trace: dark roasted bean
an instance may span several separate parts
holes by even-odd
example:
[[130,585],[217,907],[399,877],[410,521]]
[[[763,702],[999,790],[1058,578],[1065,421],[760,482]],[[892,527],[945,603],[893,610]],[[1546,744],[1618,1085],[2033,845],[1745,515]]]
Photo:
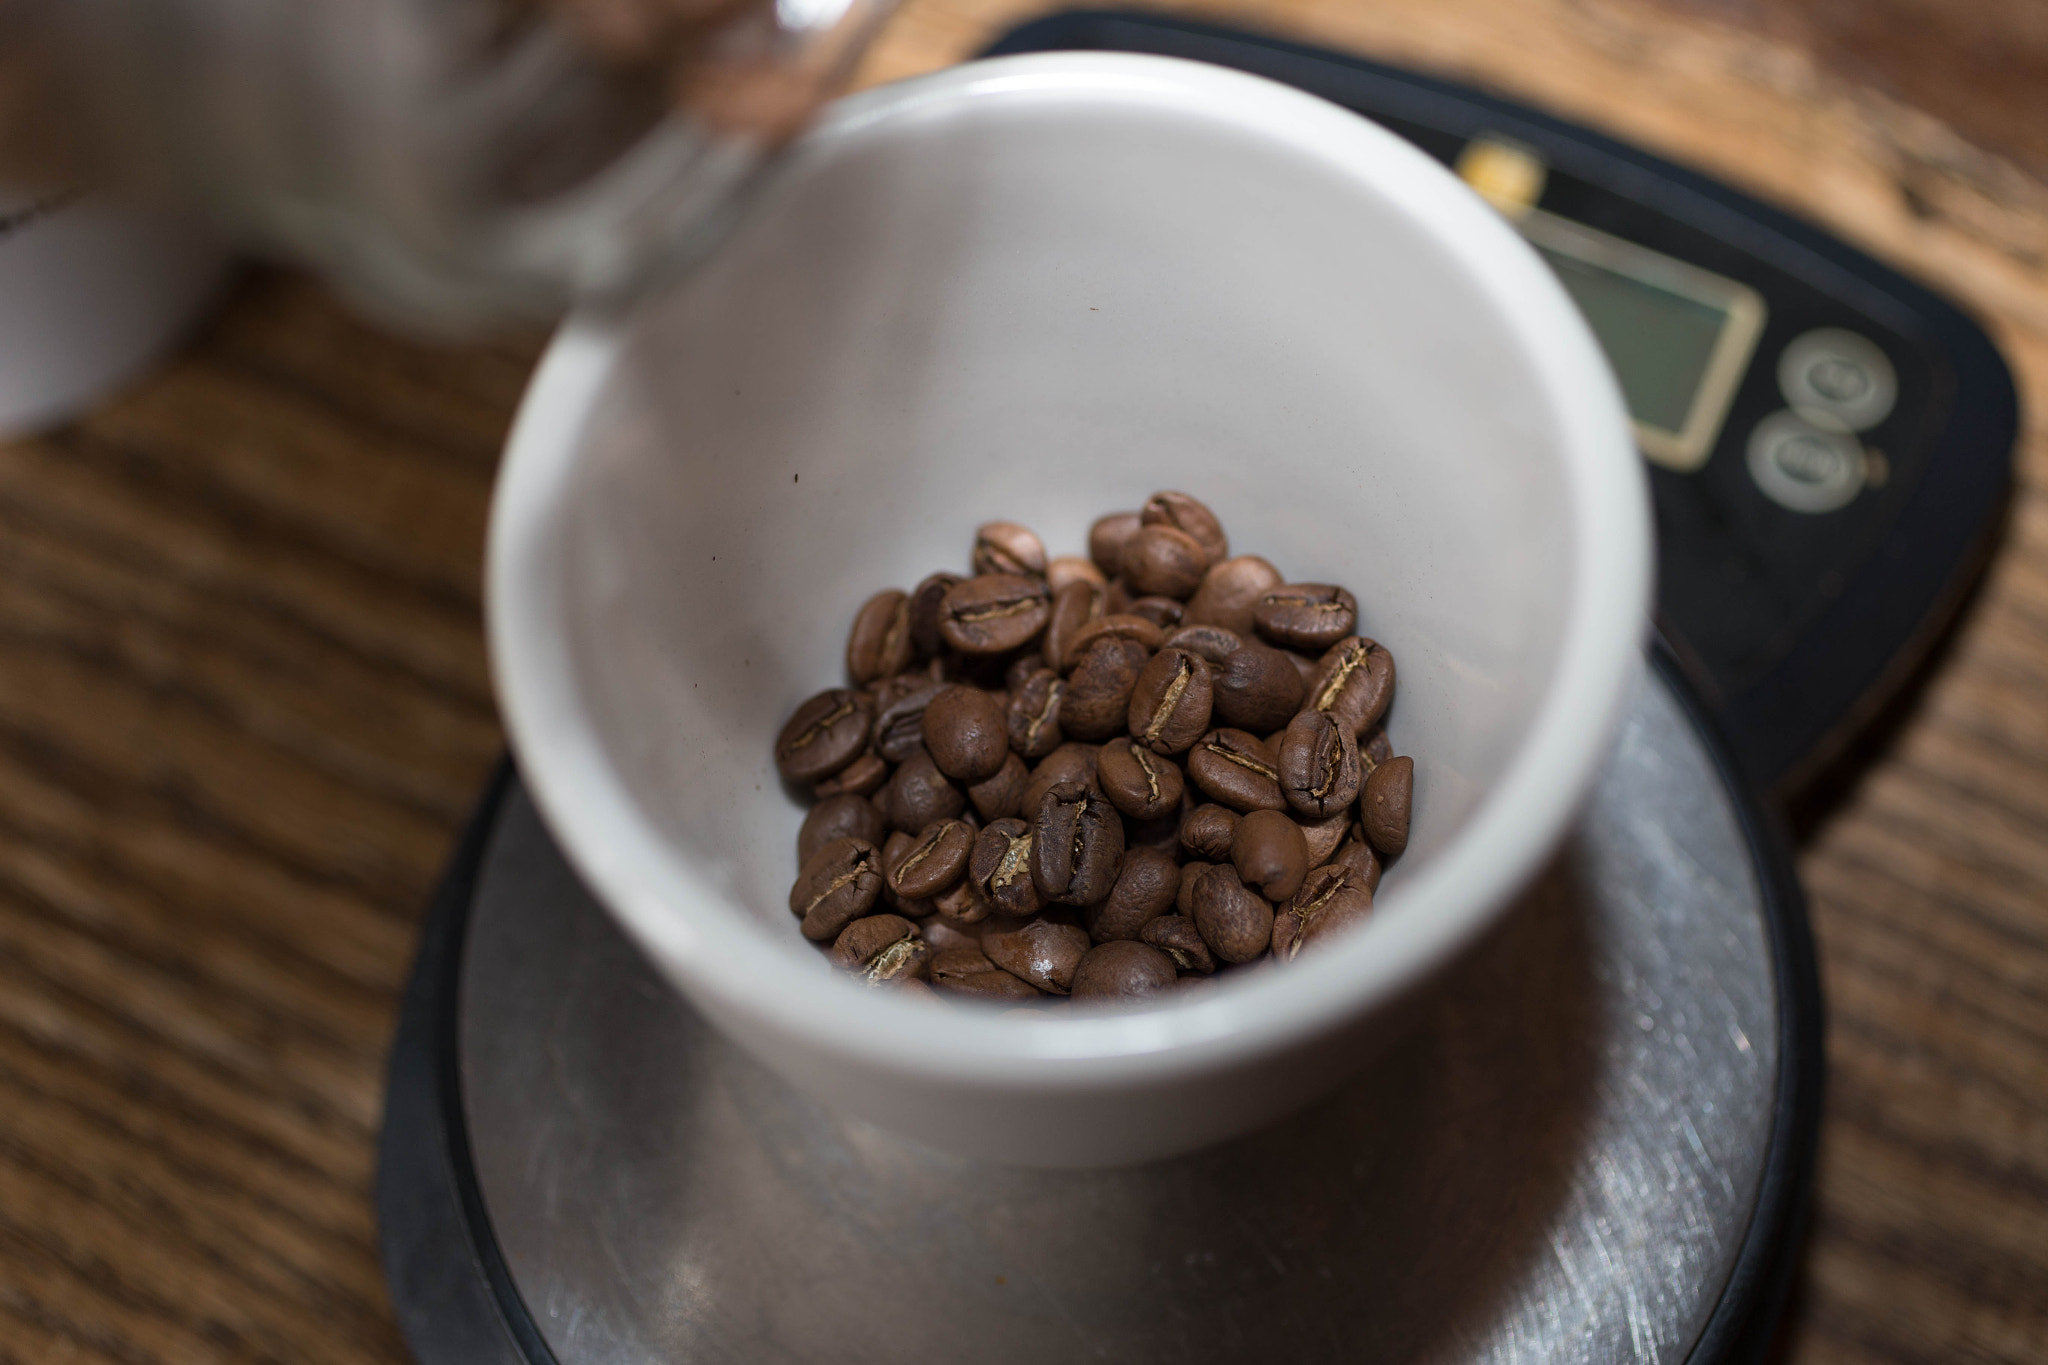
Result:
[[1286,805],[1273,755],[1257,736],[1231,727],[1209,731],[1191,748],[1186,761],[1188,775],[1198,789],[1213,800],[1242,812],[1257,809],[1283,809]]
[[985,821],[1019,815],[1023,809],[1023,795],[1029,783],[1029,770],[1022,759],[1011,752],[994,776],[968,787],[967,794],[974,811]]
[[832,941],[849,922],[868,914],[883,890],[882,856],[870,841],[845,836],[824,844],[804,865],[789,895],[789,909],[800,918],[803,936],[816,941]]
[[1169,854],[1154,848],[1127,848],[1114,887],[1104,902],[1089,913],[1089,934],[1098,942],[1136,938],[1146,923],[1171,909],[1181,881],[1181,869]]
[[1215,868],[1226,864],[1222,862],[1198,861],[1185,862],[1181,867],[1181,882],[1175,896],[1174,909],[1175,913],[1192,918],[1194,893],[1202,877]]
[[868,916],[851,922],[839,935],[830,952],[835,965],[862,976],[870,987],[891,986],[924,975],[934,950],[920,937],[916,925],[896,915]]
[[913,653],[909,613],[910,603],[908,595],[898,589],[889,589],[876,594],[865,603],[855,617],[846,648],[846,666],[849,677],[856,686],[899,673],[910,665]]
[[1059,723],[1059,709],[1066,685],[1058,673],[1047,667],[1037,667],[1013,687],[1005,718],[1006,734],[1010,747],[1025,759],[1034,761],[1053,751],[1063,741],[1064,735]]
[[961,575],[940,571],[927,576],[910,592],[909,627],[914,657],[925,660],[935,660],[945,647],[939,631],[939,618],[944,597],[961,579]]
[[1123,546],[1122,574],[1129,590],[1141,596],[1163,596],[1180,600],[1188,599],[1199,586],[1210,562],[1197,539],[1171,526],[1160,523],[1142,526]]
[[1321,819],[1313,819],[1296,813],[1294,817],[1302,832],[1311,868],[1327,863],[1342,844],[1352,822],[1350,810],[1346,809]]
[[1163,633],[1157,625],[1145,618],[1123,613],[1107,613],[1086,623],[1076,631],[1068,642],[1057,666],[1062,672],[1069,672],[1077,665],[1081,655],[1103,636],[1114,636],[1132,641],[1141,646],[1147,655],[1159,648],[1163,642]]
[[891,871],[916,844],[915,835],[898,830],[892,833],[881,848],[881,869],[884,877],[881,895],[881,903],[912,919],[921,918],[934,913],[936,906],[933,898],[905,897],[896,890],[889,875]]
[[1256,892],[1244,886],[1233,866],[1223,864],[1203,875],[1193,895],[1194,923],[1201,937],[1216,957],[1231,963],[1247,963],[1264,953],[1270,944],[1274,908]]
[[975,543],[971,555],[971,567],[976,574],[1003,574],[1021,576],[1044,576],[1047,566],[1047,556],[1042,540],[1030,529],[1014,522],[996,521],[977,527]]
[[1182,604],[1168,597],[1150,596],[1136,599],[1125,608],[1125,612],[1151,621],[1164,632],[1171,631],[1178,628],[1183,612]]
[[1179,832],[1179,843],[1192,857],[1211,862],[1220,862],[1229,858],[1240,817],[1238,813],[1220,804],[1206,803],[1194,807],[1182,821]]
[[1066,680],[1058,719],[1064,735],[1083,741],[1101,741],[1126,732],[1129,702],[1139,676],[1149,656],[1145,647],[1132,640],[1113,635],[1099,637],[1086,649]]
[[1280,902],[1294,895],[1310,866],[1305,840],[1293,819],[1286,812],[1260,810],[1247,813],[1239,822],[1232,849],[1231,862],[1243,884],[1259,892],[1267,901]]
[[981,940],[982,950],[993,963],[1032,985],[1052,994],[1065,995],[1070,991],[1076,966],[1091,947],[1088,934],[1077,926],[1039,919],[1009,931],[985,930]]
[[1115,941],[1092,947],[1075,968],[1071,995],[1077,1000],[1136,1002],[1170,992],[1177,982],[1173,960],[1161,950],[1139,942]]
[[978,946],[949,949],[934,955],[927,975],[934,989],[950,994],[993,1001],[1037,1000],[1041,993],[1033,986],[994,964]]
[[961,925],[974,924],[988,917],[995,910],[979,892],[970,879],[963,877],[959,882],[930,901],[936,921]]
[[1200,545],[1208,561],[1212,563],[1222,560],[1228,555],[1228,541],[1220,522],[1208,506],[1184,493],[1163,490],[1153,495],[1142,507],[1140,515],[1141,525],[1165,524],[1186,533]]
[[1259,598],[1254,609],[1254,623],[1259,633],[1274,644],[1305,651],[1326,649],[1352,632],[1357,622],[1356,603],[1351,593],[1340,586],[1324,584],[1289,584],[1269,591]]
[[1366,836],[1377,851],[1390,859],[1403,852],[1408,842],[1413,782],[1413,763],[1411,757],[1399,756],[1377,765],[1366,783],[1361,805],[1361,816]]
[[921,728],[924,745],[941,771],[956,781],[971,785],[996,775],[1010,755],[1005,714],[991,694],[979,688],[956,683],[939,692],[925,707]]
[[966,807],[966,796],[940,772],[927,753],[920,747],[897,769],[877,803],[896,830],[914,834],[937,821],[959,817]]
[[1173,914],[1158,917],[1149,922],[1140,933],[1140,940],[1167,953],[1180,971],[1207,975],[1216,971],[1217,962],[1192,921],[1184,915]]
[[977,838],[968,865],[968,880],[984,903],[1005,914],[1019,916],[1037,913],[1043,902],[1031,873],[1032,826],[1020,818],[1003,818],[991,822]]
[[1223,627],[1242,637],[1250,635],[1254,628],[1254,609],[1260,597],[1285,583],[1284,577],[1271,563],[1256,555],[1244,555],[1213,563],[1206,573],[1200,586],[1188,602],[1182,618],[1185,625],[1205,624]]
[[845,794],[871,796],[879,791],[890,775],[891,766],[870,748],[831,777],[812,783],[813,794],[821,801]]
[[803,865],[823,844],[840,837],[856,837],[878,845],[886,839],[889,829],[887,820],[874,803],[863,795],[843,794],[821,800],[811,808],[800,829],[797,842],[798,865]]
[[1324,945],[1348,928],[1367,921],[1373,908],[1372,892],[1352,868],[1333,864],[1314,870],[1275,918],[1270,949],[1277,960],[1290,961],[1304,951]]
[[1280,743],[1277,766],[1284,795],[1294,810],[1307,817],[1319,819],[1342,813],[1358,796],[1364,776],[1352,731],[1338,720],[1317,710],[1304,710],[1289,723]]
[[1093,905],[1105,899],[1113,887],[1124,854],[1122,822],[1104,795],[1081,783],[1070,781],[1054,785],[1043,797],[1032,825],[1031,872],[1039,892],[1050,901],[1079,906]]
[[888,865],[887,872],[888,884],[900,899],[913,900],[934,898],[958,883],[965,874],[968,859],[976,841],[976,834],[961,820],[947,819],[935,822],[918,833],[907,848]]
[[1370,639],[1350,635],[1331,646],[1316,665],[1304,705],[1332,715],[1350,728],[1354,736],[1362,736],[1382,718],[1392,698],[1395,681],[1394,661],[1390,653]]
[[1262,734],[1285,726],[1301,707],[1304,690],[1298,670],[1289,654],[1254,640],[1232,653],[1216,667],[1213,684],[1214,714],[1221,724]]
[[1063,743],[1032,770],[1030,781],[1025,788],[1020,815],[1027,818],[1033,817],[1046,792],[1059,781],[1074,780],[1093,785],[1097,784],[1098,746],[1069,741]]
[[812,782],[831,776],[852,763],[867,747],[873,719],[873,701],[866,693],[848,689],[829,689],[804,701],[781,730],[775,746],[776,763],[783,777],[791,781]]
[[1056,595],[1065,587],[1076,582],[1086,582],[1101,588],[1106,586],[1107,578],[1091,560],[1083,556],[1057,556],[1047,562],[1046,577],[1049,591]]
[[1122,572],[1121,562],[1124,546],[1140,527],[1142,515],[1136,511],[1111,513],[1097,519],[1091,526],[1089,534],[1089,557],[1107,578],[1114,579]]
[[1180,649],[1163,649],[1149,660],[1135,685],[1126,711],[1127,728],[1135,740],[1158,755],[1184,752],[1210,728],[1212,690],[1209,669],[1199,656]]
[[1046,666],[1063,671],[1072,664],[1067,654],[1079,631],[1104,615],[1105,589],[1092,583],[1078,581],[1054,591],[1049,608],[1048,620],[1042,644],[1041,656]]
[[1236,633],[1223,627],[1214,625],[1182,625],[1166,637],[1163,647],[1180,648],[1196,654],[1214,665],[1219,664],[1244,644],[1243,638]]
[[1102,746],[1097,759],[1097,784],[1120,813],[1140,821],[1154,820],[1179,810],[1185,785],[1181,770],[1170,759],[1157,755],[1132,740],[1113,740]]
[[923,720],[928,705],[950,685],[945,683],[926,681],[912,687],[892,690],[897,695],[877,713],[874,724],[874,746],[877,753],[887,761],[901,764],[923,747]]
[[1032,641],[1045,626],[1049,612],[1049,598],[1042,579],[1006,574],[983,574],[965,580],[948,591],[942,601],[939,618],[939,632],[947,644],[965,655],[1003,655]]

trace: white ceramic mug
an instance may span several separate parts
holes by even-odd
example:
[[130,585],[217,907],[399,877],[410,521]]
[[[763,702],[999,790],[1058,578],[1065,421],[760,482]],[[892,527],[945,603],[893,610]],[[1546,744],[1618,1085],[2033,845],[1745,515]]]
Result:
[[[1183,1151],[1253,1128],[1328,1089],[1368,1056],[1404,997],[1489,926],[1558,841],[1603,755],[1644,634],[1650,572],[1647,495],[1618,392],[1587,328],[1535,254],[1453,176],[1387,131],[1306,94],[1221,68],[1141,56],[1048,54],[980,62],[848,99],[799,148],[728,249],[683,287],[624,317],[579,316],[558,336],[522,408],[497,493],[488,576],[491,651],[512,740],[543,812],[582,875],[669,979],[713,1022],[792,1081],[844,1110],[943,1149],[1039,1165],[1110,1165]],[[1413,832],[1366,929],[1320,953],[1157,1009],[1039,1019],[890,997],[832,972],[785,908],[802,810],[776,779],[771,741],[802,698],[841,681],[846,629],[868,593],[964,563],[975,524],[1000,517],[1033,525],[1055,553],[1082,551],[1089,520],[1163,488],[1185,489],[1218,510],[1236,551],[1264,554],[1294,580],[1346,583],[1400,670],[1389,735],[1417,763]]]

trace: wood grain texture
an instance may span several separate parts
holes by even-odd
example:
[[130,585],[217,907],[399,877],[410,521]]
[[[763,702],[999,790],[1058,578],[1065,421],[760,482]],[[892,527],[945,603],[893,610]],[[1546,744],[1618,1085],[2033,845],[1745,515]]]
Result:
[[[510,413],[538,348],[532,339],[451,350],[408,345],[364,328],[303,280],[266,271],[249,277],[182,359],[61,434],[0,447],[0,1362],[403,1361],[376,1264],[369,1193],[382,1068],[419,907],[501,743],[480,646],[478,572],[489,481]],[[1804,28],[1722,0],[1248,0],[1195,6],[1200,13],[1452,73],[1619,132],[1801,211],[1967,301],[1998,335],[2030,400],[2011,529],[1966,619],[1844,797],[1817,821],[1802,855],[1831,1007],[1831,1081],[1814,1232],[1785,1336],[1786,1358],[1803,1364],[2048,1360],[2048,421],[2048,184],[1896,96],[1951,110],[1982,99],[1954,53],[1845,60],[1818,18]],[[1009,0],[910,0],[866,65],[870,81],[946,65],[1035,8]],[[2034,24],[2038,10],[2000,4],[1971,12],[1970,41],[2001,12]],[[1887,95],[1854,80],[1912,66]],[[1893,0],[1891,11],[1947,15],[1948,7]]]

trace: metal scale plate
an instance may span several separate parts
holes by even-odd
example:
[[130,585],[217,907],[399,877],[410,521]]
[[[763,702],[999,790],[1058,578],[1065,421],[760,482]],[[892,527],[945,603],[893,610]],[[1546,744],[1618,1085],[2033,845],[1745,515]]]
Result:
[[429,923],[393,1061],[379,1194],[386,1261],[401,1319],[422,1363],[1077,1361],[1719,1362],[1760,1355],[1782,1288],[1810,1160],[1818,1068],[1818,1003],[1796,884],[1675,672],[1662,658],[1639,687],[1613,757],[1568,845],[1502,931],[1444,981],[1414,1029],[1330,1099],[1266,1132],[1189,1158],[1115,1172],[1049,1173],[990,1167],[927,1152],[814,1106],[715,1035],[640,959],[570,873],[515,780],[502,780],[478,817]]

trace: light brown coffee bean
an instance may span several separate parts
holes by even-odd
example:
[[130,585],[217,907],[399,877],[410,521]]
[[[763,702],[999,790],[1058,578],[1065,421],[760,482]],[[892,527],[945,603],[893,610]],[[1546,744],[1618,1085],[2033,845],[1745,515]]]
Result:
[[1094,946],[1077,964],[1072,983],[1072,997],[1078,1001],[1137,1003],[1171,992],[1176,984],[1175,964],[1169,956],[1158,949],[1139,942],[1120,940]]
[[866,840],[843,836],[825,844],[803,865],[789,896],[789,910],[801,919],[801,932],[812,941],[834,940],[847,924],[869,913],[882,891],[884,882],[880,849]]
[[1106,586],[1107,578],[1091,560],[1082,556],[1059,556],[1047,561],[1046,576],[1049,591],[1056,595],[1065,587],[1076,582],[1086,582],[1101,588]]
[[1232,848],[1232,863],[1242,883],[1273,903],[1289,899],[1299,887],[1310,866],[1305,840],[1291,816],[1281,811],[1259,810],[1248,813],[1240,820]]
[[1044,903],[1031,874],[1032,826],[1022,819],[1008,817],[992,821],[977,838],[968,864],[968,879],[986,905],[1007,915],[1024,916],[1036,913]]
[[1229,655],[1216,668],[1213,684],[1213,711],[1220,724],[1261,734],[1284,727],[1301,707],[1304,690],[1298,670],[1289,654],[1254,640]]
[[1087,647],[1067,678],[1058,719],[1063,733],[1073,739],[1098,742],[1126,732],[1129,701],[1149,656],[1142,644],[1119,636],[1104,634]]
[[1382,862],[1365,837],[1362,826],[1355,821],[1351,826],[1346,840],[1326,865],[1348,867],[1367,891],[1376,893],[1383,873]]
[[1162,596],[1180,600],[1188,599],[1199,586],[1210,562],[1199,542],[1184,532],[1165,524],[1142,525],[1123,547],[1122,575],[1129,589],[1141,596]]
[[920,728],[925,747],[942,773],[959,782],[973,785],[995,775],[1010,754],[1005,713],[989,693],[972,685],[956,684],[944,688],[926,705]]
[[1150,821],[1179,812],[1185,785],[1181,771],[1170,759],[1157,755],[1132,740],[1122,739],[1106,742],[1097,754],[1097,785],[1121,813],[1135,821]]
[[913,655],[909,613],[910,603],[908,595],[899,589],[888,589],[874,595],[864,604],[855,617],[846,648],[846,669],[851,680],[857,686],[898,673],[909,666]]
[[884,914],[855,919],[842,930],[829,953],[836,967],[861,975],[870,986],[884,986],[924,974],[933,951],[923,940],[915,924],[896,915]]
[[1324,650],[1353,632],[1357,619],[1355,598],[1342,586],[1309,583],[1284,585],[1261,596],[1254,609],[1254,625],[1261,635],[1274,644],[1303,651]]
[[1207,505],[1182,492],[1163,491],[1153,495],[1141,508],[1140,525],[1164,524],[1186,533],[1201,547],[1208,561],[1214,563],[1228,556],[1228,539],[1218,519]]
[[1242,637],[1250,635],[1254,629],[1255,607],[1260,597],[1285,583],[1284,577],[1270,562],[1256,555],[1245,555],[1214,562],[1206,572],[1200,586],[1188,602],[1182,618],[1184,625],[1206,624],[1225,628]]
[[970,925],[987,918],[995,910],[979,893],[970,879],[963,877],[958,883],[928,901],[934,913],[928,918],[959,925]]
[[1372,894],[1352,868],[1342,866],[1324,866],[1311,873],[1273,922],[1272,955],[1281,962],[1291,961],[1303,951],[1322,946],[1346,930],[1369,919],[1373,906]]
[[1010,753],[994,776],[968,787],[967,794],[974,811],[985,821],[1021,815],[1023,795],[1029,783],[1029,768],[1016,754]]
[[1134,615],[1153,622],[1164,633],[1179,628],[1183,612],[1182,604],[1170,598],[1157,596],[1148,596],[1133,600],[1125,609],[1125,614]]
[[1011,701],[1005,715],[1006,733],[1011,749],[1025,759],[1035,761],[1050,753],[1063,742],[1064,736],[1059,723],[1059,709],[1066,687],[1065,681],[1050,667],[1038,667],[1011,689]]
[[1044,576],[1048,564],[1045,548],[1039,536],[1028,528],[1013,522],[995,521],[977,527],[975,543],[971,553],[971,567],[976,574],[1003,574],[1029,577]]
[[1147,662],[1135,685],[1127,707],[1126,724],[1133,739],[1156,754],[1166,755],[1184,752],[1209,730],[1213,694],[1209,669],[1199,656],[1180,649],[1163,649]]
[[1289,723],[1281,739],[1277,764],[1284,796],[1295,811],[1306,817],[1320,819],[1341,813],[1357,798],[1365,777],[1351,730],[1337,719],[1319,710],[1304,710]]
[[871,796],[880,790],[892,772],[890,764],[871,749],[830,777],[812,783],[813,794],[821,801],[842,795]]
[[956,819],[935,821],[915,835],[910,844],[887,868],[888,885],[902,900],[932,899],[955,885],[965,874],[968,859],[977,837],[964,822]]
[[1131,641],[1140,646],[1147,656],[1163,644],[1163,633],[1156,624],[1144,618],[1124,613],[1107,613],[1087,622],[1074,632],[1063,652],[1058,666],[1062,672],[1069,672],[1078,665],[1080,657],[1102,637],[1112,636]]
[[1180,971],[1207,975],[1214,972],[1217,966],[1215,958],[1192,921],[1184,915],[1174,914],[1159,916],[1147,923],[1139,935],[1140,940],[1167,953]]
[[[984,904],[980,914],[958,919],[943,909],[933,916],[917,921],[920,935],[930,946],[934,954],[961,947],[979,948],[979,932],[975,925],[978,920],[986,918],[989,911]],[[954,893],[940,901],[950,898]]]
[[1088,934],[1076,926],[1038,918],[1015,930],[983,932],[981,944],[984,953],[998,966],[1045,992],[1061,995],[1069,994],[1076,968],[1091,946]]
[[1352,823],[1351,811],[1343,809],[1328,817],[1315,819],[1295,813],[1293,817],[1302,832],[1309,858],[1309,865],[1312,869],[1328,862],[1342,845]]
[[940,820],[958,818],[966,808],[966,797],[959,787],[949,781],[921,746],[898,767],[877,803],[895,830],[913,834]]
[[1389,858],[1398,857],[1408,843],[1413,784],[1413,760],[1406,756],[1399,756],[1377,765],[1366,784],[1361,804],[1361,816],[1366,836],[1377,851]]
[[1212,800],[1241,812],[1257,809],[1283,809],[1287,806],[1272,753],[1257,736],[1230,727],[1209,731],[1190,750],[1186,760],[1187,774],[1195,786]]
[[1267,951],[1272,936],[1273,908],[1263,897],[1243,884],[1233,866],[1223,864],[1203,875],[1193,895],[1194,923],[1202,939],[1216,957],[1231,963],[1248,963]]
[[1047,666],[1063,671],[1072,666],[1069,652],[1082,629],[1103,616],[1106,592],[1103,587],[1084,581],[1069,584],[1053,592],[1042,648],[1042,658]]
[[856,760],[868,745],[873,719],[873,699],[863,692],[846,689],[830,689],[813,696],[800,705],[778,735],[774,751],[778,770],[785,779],[795,782],[813,782],[830,777]]
[[1218,665],[1244,644],[1243,638],[1234,632],[1216,625],[1184,625],[1167,635],[1163,647],[1184,649],[1203,658],[1213,665]]
[[1040,894],[1052,902],[1089,907],[1105,899],[1114,885],[1124,853],[1122,820],[1101,792],[1072,781],[1057,784],[1045,794],[1032,825],[1031,872]]
[[1140,527],[1142,515],[1136,511],[1110,513],[1098,519],[1091,525],[1089,536],[1089,557],[1108,579],[1114,579],[1122,572],[1121,563],[1124,546]]
[[863,795],[845,794],[824,799],[813,806],[803,822],[797,840],[798,866],[802,866],[818,848],[835,838],[855,837],[877,844],[886,839],[889,829],[888,822],[879,809]]
[[1351,635],[1331,646],[1319,661],[1309,683],[1305,706],[1334,716],[1351,729],[1354,736],[1362,736],[1382,718],[1392,700],[1395,681],[1394,657],[1375,641]]
[[1219,804],[1206,803],[1192,808],[1182,821],[1178,833],[1179,843],[1192,857],[1209,862],[1219,862],[1229,859],[1240,817],[1237,812]]
[[1004,655],[1034,640],[1046,624],[1051,606],[1043,579],[1006,574],[982,574],[965,580],[951,588],[942,599],[938,627],[944,643],[968,656]]
[[1174,912],[1191,919],[1193,914],[1193,896],[1201,878],[1216,867],[1225,865],[1224,861],[1215,862],[1194,860],[1181,865],[1181,882],[1175,897]]
[[960,997],[984,999],[994,1002],[1038,999],[1041,993],[1033,986],[994,964],[979,946],[950,949],[936,954],[930,962],[928,977],[932,987],[940,992]]

